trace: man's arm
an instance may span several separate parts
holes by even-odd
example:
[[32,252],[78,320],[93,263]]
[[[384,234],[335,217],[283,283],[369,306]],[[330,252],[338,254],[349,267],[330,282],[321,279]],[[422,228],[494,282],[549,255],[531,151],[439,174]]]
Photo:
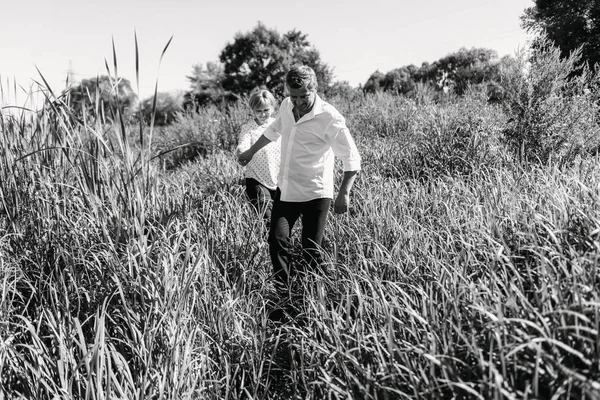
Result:
[[264,136],[264,134],[259,137],[259,138],[249,149],[245,151],[238,154],[238,163],[243,166],[247,165],[251,160],[256,152],[257,152],[265,146],[271,142],[271,140]]
[[339,191],[334,204],[334,213],[344,213],[348,210],[350,194],[354,181],[359,171],[345,171],[344,174],[343,180],[340,186]]

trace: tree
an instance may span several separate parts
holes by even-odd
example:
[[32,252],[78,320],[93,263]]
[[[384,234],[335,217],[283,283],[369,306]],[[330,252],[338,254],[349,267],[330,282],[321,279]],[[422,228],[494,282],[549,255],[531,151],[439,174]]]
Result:
[[222,84],[225,79],[224,66],[218,61],[216,62],[208,62],[205,64],[200,63],[193,66],[192,74],[185,77],[191,82],[191,90],[186,93],[184,97],[183,104],[184,109],[201,107],[213,104],[214,105],[228,102],[236,98],[231,92],[224,89]]
[[527,31],[539,34],[544,34],[560,49],[562,58],[568,57],[576,48],[581,48],[581,59],[588,62],[591,66],[600,64],[600,0],[534,0],[535,6],[527,8],[521,17],[522,25]]
[[384,91],[389,92],[396,94],[406,94],[411,92],[415,87],[415,82],[411,73],[410,67],[402,67],[390,71],[386,73],[381,83]]
[[358,95],[362,94],[362,91],[351,86],[348,81],[336,81],[329,87],[326,94],[327,99],[337,98],[344,99],[348,101],[355,99]]
[[449,88],[458,94],[463,94],[469,84],[479,84],[496,80],[498,76],[498,58],[497,54],[494,50],[482,48],[473,48],[471,49],[461,48],[458,52],[452,53],[429,65],[419,73],[425,80],[436,84],[440,89]]
[[363,87],[363,91],[366,93],[375,93],[383,91],[383,86],[382,82],[385,78],[385,74],[377,70],[373,73],[372,73]]
[[414,91],[418,83],[445,91],[452,90],[458,94],[463,94],[470,84],[479,84],[497,81],[499,76],[499,61],[494,50],[482,48],[474,48],[470,49],[462,48],[458,52],[452,53],[431,64],[424,62],[420,67],[409,65],[394,69],[384,74],[379,71],[373,73],[365,84],[363,90],[367,93],[374,93],[380,91],[389,92],[395,94],[409,94]]
[[127,118],[131,115],[133,106],[137,100],[137,96],[132,89],[129,81],[124,78],[115,79],[104,75],[95,78],[85,79],[78,84],[68,89],[70,103],[79,115],[85,114],[95,116],[102,116],[111,119],[115,119],[118,111]]
[[220,60],[224,68],[224,78],[221,83],[224,90],[240,95],[246,95],[256,88],[263,87],[273,92],[276,96],[283,97],[284,93],[284,80],[286,72],[295,64],[304,64],[314,69],[318,80],[320,91],[324,92],[331,86],[333,78],[333,71],[328,65],[321,61],[319,52],[308,42],[306,34],[293,30],[281,35],[275,29],[269,29],[260,22],[251,32],[236,34],[233,43],[228,43],[220,54]]

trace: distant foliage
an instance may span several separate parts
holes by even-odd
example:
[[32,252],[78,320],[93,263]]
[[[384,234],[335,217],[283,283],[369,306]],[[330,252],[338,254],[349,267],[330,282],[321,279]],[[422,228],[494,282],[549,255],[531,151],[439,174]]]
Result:
[[333,84],[333,69],[321,60],[320,53],[307,39],[307,35],[295,30],[280,34],[277,30],[268,28],[261,22],[250,32],[236,34],[233,42],[227,44],[220,54],[219,61],[194,65],[192,73],[188,77],[191,83],[191,89],[186,95],[185,106],[195,105],[199,106],[214,105],[225,106],[248,94],[256,88],[266,88],[280,98],[284,97],[284,81],[285,75],[292,65],[299,64],[307,65],[313,68],[316,74],[321,92],[326,94]]
[[150,123],[152,119],[153,106],[155,102],[154,119],[154,125],[159,126],[169,125],[175,121],[177,113],[181,112],[182,110],[183,95],[163,92],[156,93],[156,103],[154,100],[154,96],[147,98],[140,102],[139,108],[145,123]]
[[384,74],[378,70],[371,75],[363,87],[364,93],[369,93],[388,92],[394,94],[406,94],[410,93],[414,90],[417,83],[421,81],[419,69],[411,64],[410,66],[398,68],[392,70]]
[[514,153],[522,160],[545,163],[553,159],[562,163],[573,161],[576,157],[597,152],[600,144],[600,127],[599,123],[600,109],[599,96],[600,70],[594,72],[587,68],[580,68],[581,52],[576,51],[566,58],[562,58],[560,49],[556,47],[547,39],[541,39],[529,56],[521,54],[516,63],[508,64],[502,72],[502,85],[504,93],[503,106],[510,118],[504,133],[505,140]]
[[346,81],[337,81],[332,84],[324,94],[325,99],[331,99],[335,98],[339,101],[343,99],[344,101],[348,102],[352,102],[358,97],[362,96],[363,93],[362,90],[353,87]]
[[260,22],[251,32],[237,34],[232,43],[228,43],[220,54],[220,60],[224,68],[224,78],[222,82],[223,89],[242,95],[248,94],[257,87],[265,87],[281,98],[284,94],[284,76],[293,64],[306,64],[314,69],[321,89],[329,87],[333,80],[333,73],[331,68],[321,60],[319,51],[308,41],[307,35],[299,31],[293,30],[282,35],[274,29],[270,29]]
[[462,48],[458,52],[452,53],[444,57],[421,70],[421,77],[428,81],[433,82],[440,88],[448,88],[459,95],[463,94],[470,84],[479,84],[486,82],[497,80],[498,76],[498,58],[497,53],[493,50],[482,48],[474,48],[470,49]]
[[415,87],[417,76],[417,72],[416,68],[410,68],[415,66],[409,66],[395,69],[385,74],[380,83],[384,91],[396,94],[406,94],[412,92]]
[[212,105],[226,105],[237,98],[232,92],[224,89],[222,85],[225,78],[223,65],[219,62],[208,62],[205,64],[197,64],[193,66],[192,74],[186,77],[190,82],[191,90],[185,94],[183,105],[185,109],[197,109],[201,107]]
[[522,24],[528,31],[547,36],[560,50],[561,57],[566,58],[573,52],[579,49],[582,62],[588,62],[591,66],[600,64],[600,0],[534,0],[534,6],[527,8],[521,18]]
[[129,80],[122,78],[116,79],[105,75],[94,78],[85,79],[68,90],[69,101],[74,111],[80,115],[97,116],[111,120],[115,120],[118,112],[127,118],[132,115],[133,107],[137,100],[137,96],[132,89]]
[[383,86],[382,82],[385,76],[381,71],[377,70],[368,78],[366,83],[364,84],[363,89],[365,93],[375,93],[383,91]]
[[374,72],[368,79],[363,88],[366,93],[386,92],[405,95],[411,94],[416,90],[419,83],[431,86],[439,91],[461,95],[466,91],[469,85],[495,82],[499,80],[499,65],[508,61],[508,56],[499,61],[495,51],[483,48],[474,48],[470,49],[462,48],[458,52],[452,53],[431,64],[425,62],[419,67],[410,65],[394,69],[384,74],[379,71]]

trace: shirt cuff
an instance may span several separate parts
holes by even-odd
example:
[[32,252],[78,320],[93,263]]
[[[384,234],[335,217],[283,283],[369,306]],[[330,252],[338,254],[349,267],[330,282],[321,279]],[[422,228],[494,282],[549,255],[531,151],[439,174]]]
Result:
[[272,130],[267,128],[264,132],[263,135],[272,142],[277,140],[280,136],[280,134]]
[[361,161],[359,160],[348,160],[343,162],[343,170],[344,172],[351,171],[360,171],[361,169]]

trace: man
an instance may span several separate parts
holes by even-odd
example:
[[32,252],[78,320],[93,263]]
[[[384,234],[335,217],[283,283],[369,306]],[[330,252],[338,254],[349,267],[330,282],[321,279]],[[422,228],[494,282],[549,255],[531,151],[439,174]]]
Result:
[[246,165],[252,158],[255,153],[267,144],[281,137],[281,161],[277,189],[274,200],[270,232],[268,241],[270,254],[276,279],[287,286],[290,275],[293,271],[290,261],[290,240],[292,229],[298,218],[302,215],[302,243],[304,258],[313,269],[323,263],[319,248],[322,242],[328,212],[333,198],[334,174],[334,155],[343,161],[344,176],[334,203],[334,212],[343,213],[348,210],[350,193],[355,178],[360,168],[360,156],[342,115],[331,105],[322,100],[317,94],[317,80],[313,70],[306,66],[299,66],[291,69],[286,76],[286,86],[290,96],[283,100],[277,117],[258,140],[246,151],[238,155],[238,160],[241,165]]

